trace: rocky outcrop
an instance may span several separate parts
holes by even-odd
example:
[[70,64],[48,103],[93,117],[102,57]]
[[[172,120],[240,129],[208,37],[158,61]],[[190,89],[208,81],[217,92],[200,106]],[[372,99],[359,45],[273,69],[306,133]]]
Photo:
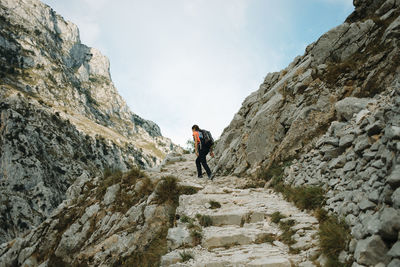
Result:
[[[173,180],[160,179],[160,173],[153,173],[151,177],[136,168],[126,173],[116,172],[104,177],[91,177],[87,172],[83,172],[67,190],[66,198],[62,203],[43,223],[23,237],[17,238],[0,246],[0,266],[157,266],[161,256],[166,252],[166,237],[168,229],[172,224],[175,212],[176,204],[174,198],[179,197],[179,185]],[[169,191],[165,188],[176,190]]]
[[33,99],[28,99],[19,94],[14,94],[3,100],[0,106],[0,136],[1,158],[0,165],[1,169],[0,180],[0,204],[1,215],[0,244],[13,238],[37,225],[49,216],[52,210],[56,208],[65,198],[65,192],[75,179],[85,172],[91,175],[102,172],[104,169],[111,168],[124,170],[135,165],[147,165],[139,150],[131,145],[121,147],[108,140],[98,137],[94,138],[78,131],[74,125],[61,117],[59,113],[54,113]]
[[145,167],[153,167],[161,163],[165,156],[172,151],[181,150],[169,140],[161,135],[161,131],[155,123],[145,120],[131,112],[113,84],[110,76],[108,59],[97,50],[81,44],[78,29],[74,24],[66,21],[49,7],[37,0],[0,0],[0,145],[0,195],[1,206],[0,243],[4,242],[16,237],[42,222],[65,198],[65,191],[85,171],[91,176],[98,175],[108,168],[126,169],[135,165]]
[[240,109],[222,135],[216,147],[217,161],[216,169],[222,173],[251,174],[261,167],[267,167],[273,162],[295,157],[311,148],[313,143],[327,130],[330,124],[336,118],[335,103],[347,97],[370,98],[382,92],[387,92],[396,88],[399,81],[398,73],[399,47],[398,31],[400,8],[400,2],[391,0],[383,1],[361,1],[355,1],[356,9],[346,22],[329,31],[312,44],[308,46],[304,55],[296,58],[284,71],[268,74],[260,88],[245,99]]
[[308,46],[304,55],[296,58],[284,71],[268,74],[260,88],[245,99],[242,106],[222,135],[216,146],[216,171],[240,175],[247,174],[258,175],[258,170],[265,170],[280,163],[291,164],[285,171],[283,178],[286,184],[293,186],[320,186],[326,190],[326,209],[333,215],[339,215],[350,226],[352,239],[338,259],[344,263],[354,261],[354,266],[397,266],[400,260],[398,255],[400,203],[399,177],[400,129],[400,69],[398,65],[399,57],[400,2],[395,0],[360,0],[354,2],[355,10],[344,23],[326,33],[314,43]]
[[[372,100],[362,110],[354,111],[349,121],[344,120],[332,122],[326,134],[319,139],[314,149],[303,155],[289,167],[285,169],[285,182],[294,186],[308,185],[321,186],[327,191],[326,209],[343,217],[351,229],[353,239],[349,248],[351,253],[354,253],[354,259],[360,264],[368,266],[380,263],[388,264],[391,260],[398,261],[400,256],[391,252],[396,250],[395,244],[398,239],[400,227],[400,210],[398,194],[400,183],[400,87],[386,95],[381,95]],[[355,101],[347,102],[345,110],[358,105]]]

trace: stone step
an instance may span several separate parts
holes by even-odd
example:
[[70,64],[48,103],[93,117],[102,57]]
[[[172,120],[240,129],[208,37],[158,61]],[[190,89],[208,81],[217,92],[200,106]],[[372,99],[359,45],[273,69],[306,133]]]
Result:
[[[208,250],[204,248],[198,247],[190,249],[185,249],[175,250],[163,256],[161,260],[161,267],[171,266],[187,266],[210,267],[243,266],[249,266],[258,267],[265,266],[290,267],[290,259],[284,254],[287,254],[287,250],[281,247],[275,246],[269,243],[265,243],[261,244],[253,244],[237,246],[227,249],[218,248]],[[193,259],[183,263],[180,253],[186,253],[192,255]]]
[[213,226],[204,228],[203,229],[202,247],[209,249],[213,248],[222,247],[228,248],[232,246],[240,245],[244,245],[251,244],[257,242],[262,242],[261,240],[271,233],[267,231],[262,229],[252,228],[245,228],[236,226],[232,226],[218,227]]

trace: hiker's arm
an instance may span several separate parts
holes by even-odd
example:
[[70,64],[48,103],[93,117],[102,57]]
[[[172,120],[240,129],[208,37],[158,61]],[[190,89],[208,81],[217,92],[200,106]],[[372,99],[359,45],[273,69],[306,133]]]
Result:
[[194,143],[195,153],[198,157],[199,152],[198,151],[198,142],[197,138],[194,138],[195,142]]
[[211,146],[210,149],[210,156],[213,157],[214,157],[213,148],[213,146]]

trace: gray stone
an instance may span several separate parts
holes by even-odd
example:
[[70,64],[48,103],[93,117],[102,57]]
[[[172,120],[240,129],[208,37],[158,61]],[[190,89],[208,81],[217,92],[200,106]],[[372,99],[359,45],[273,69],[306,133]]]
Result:
[[360,209],[363,211],[374,208],[376,205],[376,204],[372,202],[367,199],[363,199],[359,204]]
[[390,174],[387,178],[387,182],[395,189],[400,186],[400,164],[396,164],[398,165],[395,165]]
[[324,137],[322,138],[317,142],[316,147],[319,147],[326,144],[336,146],[340,145],[339,144],[339,142],[338,138],[334,137]]
[[118,191],[120,190],[120,186],[118,183],[107,188],[106,194],[105,194],[103,202],[105,205],[109,205],[114,202],[115,199]]
[[356,167],[357,163],[353,161],[349,161],[351,162],[347,162],[345,165],[344,164],[343,171],[348,172],[354,170]]
[[396,189],[393,193],[391,197],[391,199],[393,203],[393,207],[398,208],[399,210],[400,206],[400,187]]
[[393,259],[389,264],[387,267],[399,267],[400,265],[400,259]]
[[378,190],[375,190],[373,191],[368,195],[368,199],[374,203],[377,204],[379,200],[379,196],[380,198]]
[[390,256],[396,258],[400,258],[400,240],[396,242],[389,251],[388,254]]
[[346,162],[346,157],[342,155],[338,157],[333,159],[329,162],[329,167],[330,169],[335,168],[339,168],[343,167]]
[[190,234],[190,231],[184,227],[174,227],[176,228],[172,228],[168,229],[168,233],[167,238],[168,249],[173,250],[186,245],[191,245],[192,243],[192,238]]
[[361,264],[368,265],[368,266],[377,264],[381,262],[388,262],[389,259],[387,255],[388,250],[385,244],[382,240],[378,235],[375,235],[359,241],[357,244],[354,255],[357,262]]
[[340,101],[339,101],[335,104],[335,108],[337,112],[339,118],[344,118],[345,120],[349,120],[354,116],[352,115],[356,114],[367,107],[367,105],[374,102],[375,101],[371,99],[363,98],[348,97],[344,99]]
[[371,166],[376,168],[379,169],[383,168],[385,165],[382,160],[376,160],[378,161],[374,161],[371,165]]
[[355,138],[353,134],[350,134],[346,135],[340,138],[339,142],[339,146],[342,147],[347,147],[351,146]]
[[367,138],[362,138],[362,139],[357,141],[355,145],[354,150],[357,153],[361,153],[362,151],[370,146],[369,142]]
[[363,156],[365,159],[369,161],[375,158],[376,154],[377,154],[376,151],[366,151],[368,150],[364,151]]
[[389,140],[396,139],[396,140],[400,139],[400,127],[396,126],[389,126],[385,128],[385,138],[386,136]]

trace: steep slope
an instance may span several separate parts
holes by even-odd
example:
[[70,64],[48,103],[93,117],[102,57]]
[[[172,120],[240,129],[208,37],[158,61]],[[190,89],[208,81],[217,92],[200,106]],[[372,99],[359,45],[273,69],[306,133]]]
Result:
[[[294,191],[293,187],[312,186],[322,187],[326,194],[326,202],[323,207],[330,214],[344,219],[351,232],[351,240],[345,244],[345,251],[335,251],[338,260],[343,264],[354,261],[353,266],[400,266],[400,241],[399,237],[400,223],[400,181],[400,109],[400,50],[400,1],[390,0],[354,0],[355,10],[344,23],[326,33],[314,43],[308,46],[304,55],[295,59],[287,68],[280,72],[268,74],[259,90],[247,97],[242,106],[222,135],[216,147],[216,171],[239,175],[248,174],[271,181],[269,185],[286,194]],[[280,175],[272,173],[278,169],[282,169],[288,165]]]
[[[103,180],[83,175],[68,189],[67,198],[48,219],[25,236],[0,245],[0,266],[179,266],[291,266],[291,262],[300,266],[310,266],[311,260],[318,252],[317,221],[312,215],[298,209],[268,189],[260,188],[242,189],[248,180],[230,176],[220,177],[216,180],[198,179],[195,174],[194,155],[175,155],[167,158],[160,172],[149,172],[145,174],[135,171],[131,171],[125,174],[115,174]],[[282,242],[284,232],[272,218],[278,211],[282,211],[281,225],[286,223],[289,227],[290,246]],[[192,255],[193,259],[184,262],[183,254]],[[210,201],[221,205],[211,208]],[[207,224],[202,222],[201,217],[208,218]],[[177,185],[171,175],[177,175]]]
[[310,148],[312,143],[325,132],[336,116],[334,106],[336,102],[348,96],[363,97],[372,97],[380,92],[393,90],[399,79],[399,41],[398,37],[400,8],[398,1],[366,1],[355,1],[355,10],[345,22],[320,37],[318,41],[308,46],[304,55],[296,58],[288,67],[280,72],[268,74],[260,88],[245,99],[240,109],[222,135],[216,148],[218,158],[217,169],[223,172],[238,174],[253,173],[261,166],[269,166],[273,161],[291,158]]
[[108,168],[126,169],[136,165],[150,168],[160,163],[169,152],[181,150],[168,139],[162,136],[159,127],[153,122],[143,119],[131,112],[113,84],[110,76],[108,59],[97,50],[86,46],[80,42],[78,29],[73,23],[67,22],[49,7],[37,0],[0,0],[0,143],[0,195],[1,206],[0,243],[11,239],[39,224],[61,203],[69,186],[85,171],[92,175],[98,174]]
[[86,172],[81,175],[68,190],[66,200],[53,212],[51,216],[28,234],[0,246],[0,266],[148,266],[157,266],[161,256],[167,251],[166,237],[168,228],[172,226],[179,194],[188,191],[196,192],[193,188],[177,184],[176,178],[169,177],[161,178],[160,173],[145,174],[137,169],[133,169],[125,173],[115,172],[103,177],[91,177]]

